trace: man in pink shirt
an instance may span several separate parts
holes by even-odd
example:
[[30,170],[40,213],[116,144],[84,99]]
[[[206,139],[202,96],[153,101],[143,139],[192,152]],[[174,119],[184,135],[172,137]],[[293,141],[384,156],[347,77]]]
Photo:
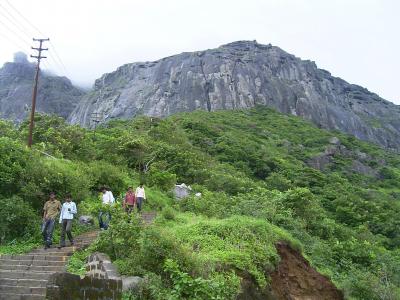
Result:
[[133,210],[136,202],[136,198],[134,193],[133,192],[132,187],[129,187],[127,192],[125,196],[125,198],[123,202],[123,207],[128,214],[130,214]]

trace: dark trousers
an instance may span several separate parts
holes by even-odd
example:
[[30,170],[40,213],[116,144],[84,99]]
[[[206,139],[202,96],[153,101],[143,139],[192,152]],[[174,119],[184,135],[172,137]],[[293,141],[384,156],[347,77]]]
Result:
[[72,219],[63,219],[61,225],[61,233],[60,246],[64,247],[65,245],[65,236],[67,233],[68,238],[71,243],[73,243],[73,237],[71,232],[72,226]]
[[125,210],[129,215],[134,209],[134,205],[126,205]]
[[48,246],[52,245],[52,237],[54,229],[55,220],[53,219],[48,219],[44,221],[42,225],[42,232],[44,243],[44,244]]
[[[107,229],[110,221],[111,219],[111,214],[109,212],[105,212],[101,211],[100,210],[98,218],[99,220],[99,225],[100,229]],[[105,215],[105,219],[104,217]]]
[[136,205],[139,213],[141,211],[142,207],[143,198],[142,197],[138,197],[136,200]]

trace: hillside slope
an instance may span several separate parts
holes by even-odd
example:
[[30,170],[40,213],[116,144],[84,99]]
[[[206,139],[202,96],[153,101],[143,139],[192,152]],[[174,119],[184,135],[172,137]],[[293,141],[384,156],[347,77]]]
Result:
[[213,111],[224,109],[233,109],[246,108],[262,105],[272,107],[281,112],[300,116],[311,121],[318,126],[328,129],[336,129],[353,135],[358,138],[374,142],[388,148],[400,148],[400,107],[359,86],[348,83],[324,70],[318,69],[314,62],[300,59],[275,46],[263,45],[250,41],[238,41],[213,49],[176,55],[151,62],[135,63],[123,65],[115,71],[104,75],[95,82],[93,91],[86,95],[69,118],[72,123],[89,127],[92,112],[100,113],[105,121],[115,118],[127,119],[142,114],[150,116],[164,117],[179,112],[185,112],[199,109]]
[[[128,186],[135,186],[141,181],[145,182],[147,199],[144,208],[158,213],[152,226],[141,227],[139,218],[128,218],[118,205],[111,209],[113,215],[110,228],[102,234],[95,250],[107,253],[118,266],[122,274],[146,277],[147,283],[136,295],[139,299],[233,299],[243,292],[262,293],[272,289],[273,294],[288,295],[301,299],[332,298],[326,294],[342,296],[328,281],[333,282],[348,299],[399,299],[400,295],[400,156],[373,144],[361,141],[337,131],[324,130],[298,117],[285,115],[261,106],[247,110],[181,113],[164,119],[140,117],[128,121],[114,120],[98,127],[95,131],[69,125],[59,117],[37,116],[32,152],[24,146],[28,125],[25,121],[18,129],[0,120],[0,217],[0,243],[37,234],[37,224],[45,195],[55,189],[60,197],[71,191],[80,212],[97,214],[102,208],[96,192],[100,186],[109,185],[117,199],[122,199]],[[171,191],[175,183],[191,184],[194,192],[201,192],[201,197],[193,195],[178,201],[173,199]],[[327,288],[316,293],[321,283]],[[40,156],[44,151],[54,157]],[[286,244],[291,246],[287,249],[280,248]]]
[[[31,106],[33,85],[35,70],[35,65],[28,62],[24,54],[17,54],[17,61],[5,63],[0,70],[0,118],[8,119],[13,121],[20,122],[25,119]],[[36,108],[38,112],[42,112],[50,114],[55,114],[67,118],[85,93],[72,85],[69,79],[65,77],[52,76],[42,72],[39,79],[39,83],[37,104]]]

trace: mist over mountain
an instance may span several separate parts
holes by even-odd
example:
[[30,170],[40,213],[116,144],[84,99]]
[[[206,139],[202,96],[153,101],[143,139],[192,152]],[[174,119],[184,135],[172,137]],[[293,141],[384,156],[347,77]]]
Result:
[[[26,54],[19,52],[14,55],[14,62],[6,62],[0,70],[0,118],[10,119],[16,122],[20,122],[27,117],[30,110],[32,98],[33,81],[35,72],[35,64],[31,63],[27,60]],[[68,78],[64,77],[55,76],[47,72],[41,72],[39,80],[37,104],[36,111],[51,114],[55,114],[67,118],[85,93],[82,90],[74,86]]]
[[95,82],[93,90],[85,95],[69,118],[70,122],[89,127],[92,113],[99,113],[105,121],[116,118],[128,119],[141,114],[158,117],[164,117],[179,112],[201,109],[210,111],[248,108],[260,105],[272,107],[283,113],[297,115],[309,120],[323,128],[340,130],[363,140],[372,141],[388,148],[400,148],[400,107],[359,86],[348,83],[340,78],[334,77],[327,71],[318,68],[314,62],[300,59],[275,46],[259,44],[255,41],[237,41],[215,49],[179,54],[152,62],[140,62],[123,65],[113,72],[105,74]]

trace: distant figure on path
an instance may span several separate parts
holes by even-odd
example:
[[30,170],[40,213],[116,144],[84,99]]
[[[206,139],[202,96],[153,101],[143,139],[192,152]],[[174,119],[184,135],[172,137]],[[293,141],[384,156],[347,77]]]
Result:
[[125,211],[129,214],[134,210],[134,208],[136,200],[135,193],[134,195],[132,187],[129,187],[124,199],[123,203],[123,207]]
[[73,238],[71,231],[72,227],[72,223],[74,216],[77,212],[76,204],[72,201],[72,198],[70,194],[67,194],[66,197],[65,202],[62,206],[59,223],[60,221],[61,225],[61,236],[59,248],[65,247],[65,235],[66,233],[71,244],[72,247],[73,243],[74,245]]
[[49,196],[49,200],[45,203],[44,208],[43,220],[42,227],[42,233],[44,241],[45,249],[49,248],[52,244],[52,238],[54,227],[55,220],[59,213],[60,213],[61,207],[61,202],[56,199],[55,194],[54,192],[51,192]]
[[[108,228],[109,223],[111,219],[111,215],[109,212],[109,211],[104,212],[102,209],[99,213],[99,218],[98,216],[99,221],[99,225],[100,229],[105,230]],[[111,191],[105,187],[103,187],[102,190],[102,201],[103,205],[110,205],[114,203],[115,201],[115,199]],[[103,220],[103,216],[107,217],[105,218],[107,219]]]
[[142,202],[146,199],[145,192],[143,185],[143,183],[140,183],[139,188],[138,186],[135,192],[136,202],[138,212],[141,212],[142,206]]

